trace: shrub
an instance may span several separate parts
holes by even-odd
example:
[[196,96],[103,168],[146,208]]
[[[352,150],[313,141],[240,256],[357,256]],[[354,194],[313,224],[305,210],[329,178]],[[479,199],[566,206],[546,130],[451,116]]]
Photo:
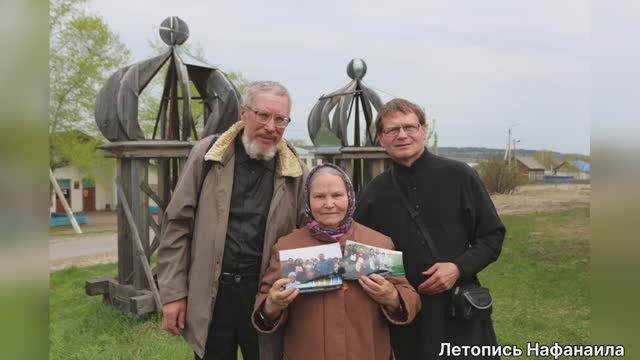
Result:
[[514,164],[510,165],[500,157],[492,157],[490,159],[480,162],[476,168],[481,179],[489,193],[496,193],[507,194],[512,193],[521,182],[521,178],[517,166]]

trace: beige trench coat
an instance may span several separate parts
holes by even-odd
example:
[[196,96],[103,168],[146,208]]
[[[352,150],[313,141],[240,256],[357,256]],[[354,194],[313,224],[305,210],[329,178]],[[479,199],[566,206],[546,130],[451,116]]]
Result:
[[[197,355],[203,356],[216,297],[225,244],[234,172],[234,141],[244,126],[244,122],[238,122],[222,135],[207,152],[213,137],[206,137],[195,144],[185,164],[180,178],[162,220],[161,237],[157,261],[160,294],[163,304],[187,297],[187,309],[185,329],[180,333]],[[278,145],[273,195],[266,224],[260,278],[264,273],[269,262],[272,247],[278,238],[287,234],[300,225],[304,217],[304,186],[307,170],[290,146],[282,139]],[[270,336],[259,335],[261,359],[281,358],[282,348],[281,333]],[[203,183],[199,201],[197,197],[203,169],[203,161],[213,161],[212,165]]]

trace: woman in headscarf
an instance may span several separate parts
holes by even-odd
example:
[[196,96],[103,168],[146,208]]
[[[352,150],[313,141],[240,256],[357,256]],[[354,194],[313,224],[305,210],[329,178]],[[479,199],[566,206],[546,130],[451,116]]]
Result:
[[349,177],[337,166],[323,163],[312,170],[306,183],[306,209],[309,222],[303,227],[279,239],[273,248],[269,266],[261,282],[255,305],[252,321],[258,332],[273,333],[284,327],[284,359],[392,359],[388,322],[398,325],[411,323],[421,306],[419,296],[404,277],[383,277],[377,274],[360,277],[358,281],[345,281],[341,289],[300,295],[298,289],[291,287],[283,289],[290,280],[281,276],[279,250],[299,248],[338,242],[343,250],[347,239],[383,248],[394,249],[390,238],[353,221],[352,217],[355,206],[355,194]]

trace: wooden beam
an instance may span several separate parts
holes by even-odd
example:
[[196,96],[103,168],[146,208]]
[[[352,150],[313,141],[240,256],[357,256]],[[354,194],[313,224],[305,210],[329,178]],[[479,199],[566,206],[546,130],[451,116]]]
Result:
[[110,283],[117,283],[117,280],[112,276],[101,276],[95,279],[86,281],[85,284],[85,291],[86,295],[91,296],[108,294],[109,290]]
[[152,190],[147,181],[140,183],[140,189],[150,198],[157,204],[159,208],[164,209],[166,208],[166,205],[159,196],[159,195]]
[[[144,262],[148,264],[150,258],[149,247],[149,229],[148,218],[149,210],[148,198],[140,189],[141,185],[148,182],[148,159],[135,158],[131,160],[131,193],[129,199],[128,197],[131,212],[137,232],[145,257]],[[142,262],[133,259],[133,284],[136,289],[148,289],[149,285],[142,266]],[[137,251],[135,241],[133,251]]]
[[64,209],[74,230],[78,234],[82,234],[81,228],[80,228],[78,223],[74,216],[70,207],[66,200],[59,186],[51,168],[49,168],[49,178],[52,185],[53,186],[58,198],[63,206]]
[[138,157],[143,158],[186,158],[188,155],[194,143],[189,141],[167,140],[143,140],[139,141],[125,141],[111,142],[100,145],[96,147],[107,152],[107,157],[126,158],[134,158]]
[[140,290],[135,289],[132,285],[118,283],[117,279],[110,276],[101,276],[95,279],[85,282],[85,290],[88,296],[102,295],[105,302],[111,304],[125,314],[131,313],[141,315],[153,312],[157,310],[156,303],[152,292],[146,289]]
[[130,300],[130,310],[131,312],[139,315],[148,313],[156,311],[156,303],[155,305],[153,294],[149,292],[145,294],[133,297]]
[[[117,212],[118,244],[118,282],[121,284],[128,284],[133,272],[133,246],[131,238],[130,228],[127,224],[126,217],[122,201],[118,200]],[[125,198],[130,197],[131,172],[130,159],[118,159],[117,164],[118,173],[117,176],[118,188],[123,187],[122,190]]]
[[[158,194],[163,203],[168,204],[170,197],[170,184],[169,159],[157,159],[157,176]],[[159,219],[163,219],[162,218],[164,214],[164,209],[160,207]]]
[[126,218],[130,228],[130,230],[133,235],[135,248],[136,248],[139,260],[143,268],[157,306],[157,311],[162,311],[162,303],[160,299],[159,293],[153,278],[149,264],[144,250],[132,215],[126,198],[122,189],[122,184],[118,184],[117,188],[121,204],[122,203]]
[[156,223],[151,213],[148,214],[148,219],[149,225],[156,236],[159,236],[160,234],[160,225]]
[[148,222],[154,233],[154,237],[149,248],[149,258],[156,251],[159,246],[160,233],[161,229],[160,230],[160,225],[155,222],[155,220],[151,214],[149,214],[149,218]]
[[159,245],[159,239],[160,239],[159,235],[155,235],[153,241],[150,246],[150,254],[153,254],[158,249]]
[[135,314],[140,315],[156,311],[157,310],[152,293],[148,290],[136,290],[133,286],[125,284],[120,284],[116,282],[113,282],[109,284],[108,293],[104,295],[104,300],[120,310],[122,312],[126,314],[132,313]]

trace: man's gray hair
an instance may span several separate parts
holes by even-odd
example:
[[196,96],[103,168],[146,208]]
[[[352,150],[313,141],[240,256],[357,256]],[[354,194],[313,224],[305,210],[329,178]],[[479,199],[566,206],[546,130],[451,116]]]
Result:
[[256,81],[248,84],[245,90],[245,94],[243,104],[246,105],[253,105],[253,101],[257,93],[262,92],[269,92],[278,95],[287,97],[289,104],[289,111],[291,108],[291,98],[289,93],[287,89],[281,84],[277,82],[273,81]]

